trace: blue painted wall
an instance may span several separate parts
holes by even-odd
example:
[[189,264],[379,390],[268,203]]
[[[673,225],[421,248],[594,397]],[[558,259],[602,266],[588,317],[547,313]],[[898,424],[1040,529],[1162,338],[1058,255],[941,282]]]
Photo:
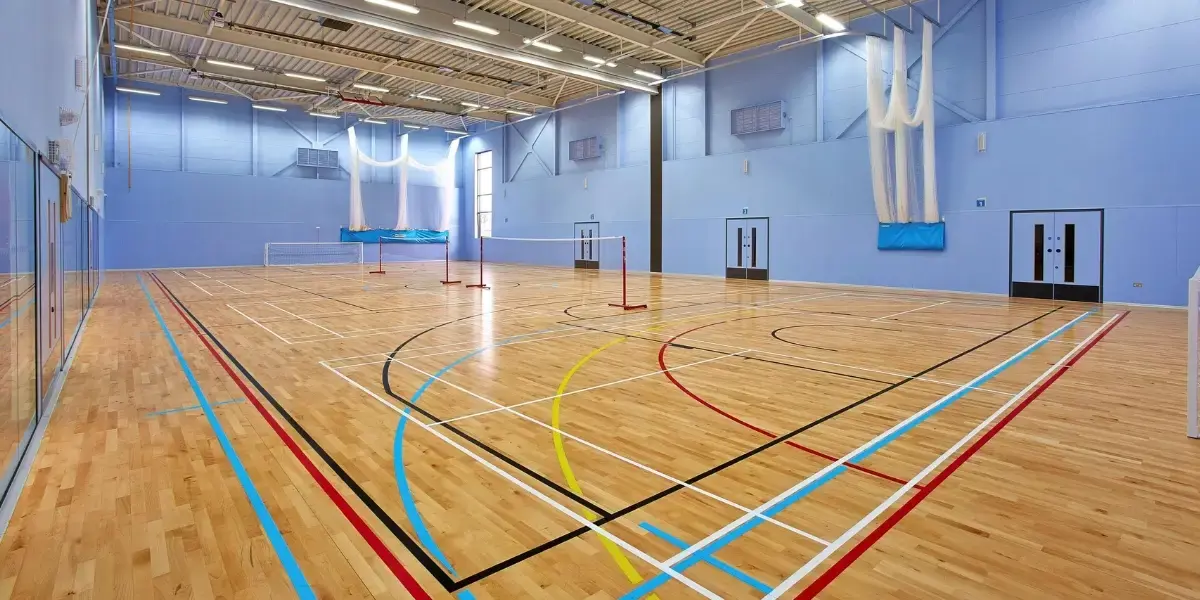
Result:
[[[948,249],[941,253],[877,252],[865,134],[865,56],[862,38],[830,40],[692,76],[664,86],[664,269],[669,272],[721,275],[724,268],[724,219],[742,214],[771,217],[771,272],[776,279],[1006,293],[1008,282],[1008,211],[1025,209],[1106,208],[1105,299],[1154,304],[1183,304],[1186,279],[1200,262],[1200,204],[1190,176],[1200,143],[1194,123],[1200,100],[1200,0],[1145,3],[1138,0],[942,0],[941,21],[935,48],[940,198],[948,230]],[[503,167],[495,170],[496,235],[563,237],[571,232],[571,223],[596,214],[603,234],[630,234],[631,266],[644,269],[648,263],[647,168],[622,162],[626,149],[649,139],[645,132],[625,125],[637,117],[638,96],[625,94],[614,109],[602,101],[518,125],[523,136],[546,119],[547,132],[537,144],[544,167],[525,155],[526,145],[506,129],[470,139],[461,166],[465,178],[463,211],[472,212],[469,153],[494,148]],[[776,100],[786,100],[790,120],[782,131],[737,137],[729,134],[729,110]],[[567,141],[595,134],[606,140],[606,157],[593,165],[564,162]],[[910,78],[919,79],[919,35],[909,38]],[[886,32],[881,17],[855,21],[856,30]],[[976,137],[987,133],[987,153],[976,152]],[[910,17],[905,8],[892,14],[903,21]],[[975,208],[976,198],[987,198],[986,208]],[[553,132],[559,149],[544,140]],[[763,50],[723,59],[726,63]]]
[[[333,120],[311,117],[295,106],[286,113],[254,111],[246,99],[141,83],[121,82],[126,85],[158,91],[162,96],[128,95],[108,88],[110,111],[109,165],[106,184],[109,200],[104,236],[107,268],[118,269],[250,265],[261,264],[265,242],[318,241],[334,241],[349,218],[349,143],[346,130],[356,119]],[[410,132],[395,125],[356,124],[362,151],[382,161],[398,155],[400,133],[409,134],[411,154],[419,161],[432,166],[447,158],[447,135],[437,129]],[[394,168],[364,168],[362,180],[366,221],[374,227],[393,228],[397,217],[397,174]],[[341,168],[336,170],[294,166],[297,147],[338,150]],[[409,203],[430,202],[439,195],[432,174],[412,168],[409,181]],[[411,259],[440,259],[445,251],[440,247],[406,247]],[[208,96],[228,101],[227,106],[190,101],[187,96]],[[458,203],[452,203],[451,228],[458,228]],[[367,261],[376,256],[376,248],[367,247]]]

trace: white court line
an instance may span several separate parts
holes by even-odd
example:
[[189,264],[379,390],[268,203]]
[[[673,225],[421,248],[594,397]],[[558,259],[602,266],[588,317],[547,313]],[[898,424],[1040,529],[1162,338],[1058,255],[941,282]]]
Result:
[[714,593],[682,574],[661,563],[636,547],[572,511],[548,496],[476,454],[443,434],[440,428],[432,427],[402,410],[390,402],[336,370],[329,369],[334,373],[352,385],[400,415],[400,419],[407,419],[440,439],[447,444],[470,457],[489,470],[554,508],[566,516],[609,540],[651,565],[711,600],[723,600],[721,596]]
[[199,289],[210,296],[213,296],[213,294],[200,286],[193,281],[189,279],[187,281],[197,288],[198,289]]
[[227,304],[226,306],[240,315],[266,331],[286,344],[291,345],[292,342],[278,334],[258,321],[250,317],[241,311],[231,305]]
[[198,273],[206,278],[212,279],[211,278],[211,277],[207,274],[202,271],[197,270],[193,269],[192,272],[194,273]]
[[186,280],[189,279],[186,277],[181,273],[177,270],[171,272],[175,273],[179,278]]
[[[968,390],[974,384],[1009,366],[1040,343],[1035,342],[976,377],[966,384],[951,392],[883,432],[872,439],[761,505],[753,511],[742,516],[668,559],[663,564],[670,567],[700,551],[752,519],[759,517],[765,512],[833,471],[852,461],[858,456],[926,415],[951,401],[955,396]],[[1041,339],[1052,338],[1090,315],[1085,313]],[[900,490],[899,495],[911,489],[928,473],[929,467],[919,475],[910,479]],[[818,554],[822,559],[838,549],[832,543]],[[844,534],[833,543],[844,543],[850,536]],[[1011,405],[1022,393],[1017,393],[1003,408]],[[785,588],[777,588],[772,594],[784,592]],[[882,505],[875,510],[881,512],[886,506]],[[791,578],[784,582],[790,587]],[[957,445],[951,450],[957,450]]]
[[229,284],[224,281],[219,279],[215,279],[214,281],[232,289],[242,294],[248,294],[244,291]]
[[874,509],[765,596],[763,600],[772,600],[779,597],[810,573],[815,568],[905,495],[916,485],[957,452],[1049,376],[1060,368],[1083,348],[1104,331],[1122,315],[1118,314],[1111,318],[1043,373],[938,457],[907,483],[882,502]]
[[913,309],[904,311],[873,319],[872,322],[875,322],[888,319],[899,316],[947,304],[951,302],[951,300],[944,301]]
[[337,332],[314,322],[278,307],[268,302],[263,302],[268,306],[286,314],[330,333],[342,339],[344,336]]

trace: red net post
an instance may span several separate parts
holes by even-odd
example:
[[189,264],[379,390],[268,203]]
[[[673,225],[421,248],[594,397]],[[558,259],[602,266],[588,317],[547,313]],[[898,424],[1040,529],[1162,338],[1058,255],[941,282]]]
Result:
[[444,285],[452,285],[461,283],[461,280],[451,280],[450,277],[449,265],[450,261],[449,242],[449,236],[447,236],[445,247],[445,278],[440,282]]
[[381,237],[378,241],[378,269],[376,270],[370,271],[370,274],[387,274],[383,267],[383,261],[382,263],[383,253],[383,242]]
[[467,288],[490,289],[489,286],[484,283],[484,270],[483,266],[484,262],[484,236],[481,235],[479,239],[479,284],[471,284],[466,286]]
[[621,269],[622,291],[622,301],[620,304],[610,303],[610,306],[623,308],[624,310],[647,309],[647,304],[633,305],[629,305],[627,297],[627,257],[626,236],[621,236]]

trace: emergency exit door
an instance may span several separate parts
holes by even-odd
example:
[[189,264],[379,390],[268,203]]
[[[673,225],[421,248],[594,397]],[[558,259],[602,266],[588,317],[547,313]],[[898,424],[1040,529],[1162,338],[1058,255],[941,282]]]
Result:
[[1010,214],[1010,296],[1098,303],[1102,301],[1103,232],[1103,210],[1070,210],[1066,211],[1018,211]]
[[726,274],[727,278],[760,280],[769,280],[769,222],[767,218],[738,218],[736,219],[727,219],[727,255]]
[[574,262],[577,269],[600,269],[598,242],[594,239],[599,237],[599,222],[582,222],[574,224],[575,251]]

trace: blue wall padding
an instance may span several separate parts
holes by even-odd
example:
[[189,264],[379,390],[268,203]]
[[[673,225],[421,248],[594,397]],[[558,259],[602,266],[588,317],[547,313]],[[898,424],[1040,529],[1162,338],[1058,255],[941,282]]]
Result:
[[878,250],[945,250],[945,222],[936,223],[880,223],[878,231]]
[[340,241],[349,242],[378,243],[381,239],[385,243],[447,243],[449,231],[414,230],[374,229],[362,231],[351,231],[343,226],[340,230]]

